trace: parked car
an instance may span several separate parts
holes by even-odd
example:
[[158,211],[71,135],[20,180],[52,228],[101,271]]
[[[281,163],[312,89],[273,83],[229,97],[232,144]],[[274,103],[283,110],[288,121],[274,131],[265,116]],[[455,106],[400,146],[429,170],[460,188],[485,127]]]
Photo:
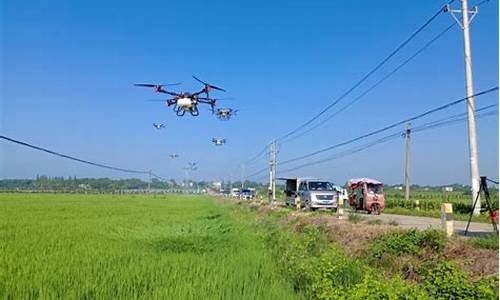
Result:
[[254,192],[252,190],[248,189],[241,189],[240,193],[239,195],[240,199],[245,200],[250,200],[254,198]]
[[310,208],[311,210],[322,209],[337,209],[338,191],[334,188],[333,184],[327,181],[317,180],[308,180],[303,182],[299,186],[299,196],[301,197],[301,201],[304,203],[304,207]]
[[231,196],[234,197],[239,197],[240,195],[240,189],[236,188],[232,188],[231,191]]
[[349,195],[349,202],[351,207],[356,210],[363,210],[369,213],[374,214],[380,214],[384,210],[385,206],[385,197],[383,189],[383,183],[379,181],[374,179],[364,178],[357,178],[355,179],[351,179],[348,181]]

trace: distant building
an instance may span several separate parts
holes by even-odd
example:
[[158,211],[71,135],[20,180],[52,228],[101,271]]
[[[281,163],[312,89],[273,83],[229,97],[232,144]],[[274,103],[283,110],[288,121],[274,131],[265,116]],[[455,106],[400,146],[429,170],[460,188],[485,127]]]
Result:
[[403,187],[401,186],[395,186],[394,189],[397,190],[403,190]]
[[444,191],[447,192],[453,192],[453,187],[444,187]]

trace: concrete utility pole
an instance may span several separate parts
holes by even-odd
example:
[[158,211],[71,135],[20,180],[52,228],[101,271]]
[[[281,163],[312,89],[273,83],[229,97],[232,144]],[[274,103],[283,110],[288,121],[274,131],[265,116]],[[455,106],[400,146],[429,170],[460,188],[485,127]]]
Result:
[[274,152],[273,163],[274,161],[273,168],[273,183],[272,190],[273,194],[272,196],[274,202],[276,199],[276,182],[277,164],[277,154],[278,150],[277,147],[277,143],[275,139],[274,144]]
[[269,189],[272,193],[272,201],[276,201],[276,170],[277,160],[276,162],[277,154],[277,146],[276,141],[273,141],[270,145],[270,159],[269,166],[270,164],[269,177]]
[[151,182],[152,178],[151,177],[152,172],[150,169],[148,172],[149,178],[148,182],[147,193],[150,194]]
[[[466,84],[467,105],[469,146],[470,166],[472,189],[472,206],[477,196],[479,197],[480,186],[479,165],[476,132],[475,109],[475,102],[473,97],[474,93],[472,71],[472,62],[470,44],[470,35],[469,28],[471,22],[478,12],[477,6],[469,11],[467,0],[462,0],[462,6],[460,10],[452,10],[448,4],[445,8],[445,12],[450,12],[453,17],[458,23],[463,30],[464,42],[464,56],[465,62]],[[473,210],[474,215],[480,215],[480,198],[478,200]],[[455,13],[462,13],[462,22],[456,17]]]
[[405,138],[406,136],[406,158],[405,179],[405,193],[404,197],[405,201],[404,205],[406,206],[409,201],[410,187],[410,154],[411,134],[411,123],[407,123]]
[[244,189],[245,178],[244,177],[245,169],[245,165],[243,164],[241,164],[241,189]]

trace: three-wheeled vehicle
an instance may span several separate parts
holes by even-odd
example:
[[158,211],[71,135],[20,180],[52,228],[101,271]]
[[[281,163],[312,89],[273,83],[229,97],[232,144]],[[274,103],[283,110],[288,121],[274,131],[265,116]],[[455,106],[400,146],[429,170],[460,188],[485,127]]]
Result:
[[385,198],[383,190],[383,183],[377,180],[366,178],[356,178],[349,180],[347,185],[349,192],[349,203],[351,207],[355,210],[364,210],[369,213],[377,215],[381,213],[384,209],[385,205]]

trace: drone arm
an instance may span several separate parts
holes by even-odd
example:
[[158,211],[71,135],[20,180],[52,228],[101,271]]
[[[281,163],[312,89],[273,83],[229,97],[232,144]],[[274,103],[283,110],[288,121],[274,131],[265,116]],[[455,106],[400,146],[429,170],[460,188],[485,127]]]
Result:
[[180,96],[179,94],[172,92],[167,91],[163,89],[159,89],[158,92],[170,95],[175,97]]
[[204,93],[207,93],[206,87],[203,88],[203,89],[199,91],[192,94],[193,96],[197,96]]

